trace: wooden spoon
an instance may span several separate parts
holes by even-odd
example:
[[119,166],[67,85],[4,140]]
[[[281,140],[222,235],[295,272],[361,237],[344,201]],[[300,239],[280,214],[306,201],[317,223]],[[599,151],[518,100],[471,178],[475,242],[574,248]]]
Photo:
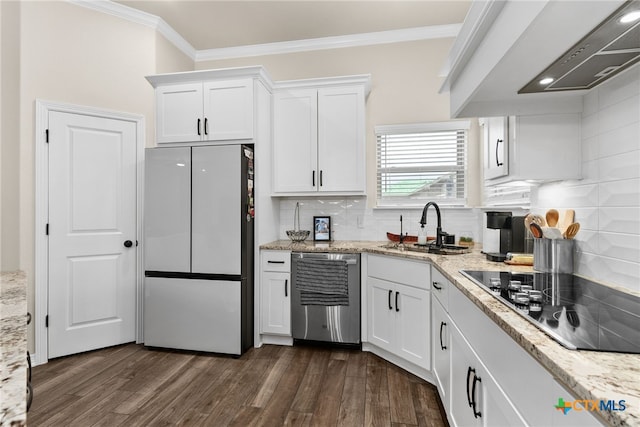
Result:
[[564,239],[573,239],[578,232],[580,228],[580,224],[578,223],[571,223],[567,228],[563,234]]
[[555,209],[551,209],[547,211],[545,218],[548,226],[551,227],[556,227],[559,217],[559,212]]
[[566,210],[565,210],[563,215],[558,225],[558,229],[559,228],[564,232],[568,226],[574,222],[575,212],[573,209],[568,209]]

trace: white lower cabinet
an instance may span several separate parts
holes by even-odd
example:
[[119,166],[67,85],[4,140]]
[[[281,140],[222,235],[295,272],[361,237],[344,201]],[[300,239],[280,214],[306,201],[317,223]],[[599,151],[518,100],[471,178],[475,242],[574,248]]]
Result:
[[451,401],[450,385],[451,381],[451,330],[452,324],[447,313],[437,298],[434,298],[432,304],[432,330],[431,334],[432,338],[432,345],[433,375],[441,397],[444,408],[447,413],[450,411]]
[[291,255],[289,251],[261,251],[261,277],[260,281],[261,295],[261,320],[260,333],[265,334],[291,336],[291,307],[290,259]]
[[[430,347],[430,293],[429,288],[430,268],[428,264],[388,257],[368,256],[367,289],[367,342],[425,370],[431,370]],[[394,281],[386,280],[393,277]]]
[[[444,392],[440,391],[443,402],[450,402],[449,421],[455,426],[515,426],[520,425],[543,426],[581,426],[600,425],[599,421],[588,411],[577,412],[566,418],[554,407],[560,396],[567,401],[576,400],[555,379],[549,372],[545,369],[457,288],[447,281],[448,291],[448,313],[434,300],[434,323],[441,317],[447,323],[445,336],[450,339],[450,387],[447,394],[446,384],[442,386]],[[446,355],[437,355],[434,349],[434,368],[436,378],[440,378],[437,368],[446,366]],[[438,344],[434,336],[434,347]]]
[[450,395],[451,399],[450,418],[454,426],[518,426],[526,424],[522,419],[508,398],[501,390],[475,353],[455,326],[450,324],[451,366],[451,384]]

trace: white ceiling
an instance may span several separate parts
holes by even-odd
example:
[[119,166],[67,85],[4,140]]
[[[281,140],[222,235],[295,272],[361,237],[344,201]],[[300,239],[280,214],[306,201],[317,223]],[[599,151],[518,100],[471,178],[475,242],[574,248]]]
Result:
[[116,2],[162,18],[197,50],[202,50],[348,35],[402,29],[462,23],[471,1],[459,0],[437,1],[433,0],[393,1],[351,1],[347,0],[333,1],[326,0],[318,1],[295,0],[283,1],[250,1],[240,0],[230,1],[208,0],[120,0]]

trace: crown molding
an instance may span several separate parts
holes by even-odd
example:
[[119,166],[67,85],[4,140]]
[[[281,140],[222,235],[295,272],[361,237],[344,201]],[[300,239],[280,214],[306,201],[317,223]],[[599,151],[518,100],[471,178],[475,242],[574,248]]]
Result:
[[311,51],[365,46],[431,39],[456,37],[463,24],[454,24],[431,26],[348,35],[270,43],[203,50],[197,50],[161,18],[157,16],[108,0],[66,0],[70,3],[114,16],[155,29],[170,42],[195,62],[282,54]]
[[203,50],[196,51],[196,62],[246,57],[282,54],[311,51],[355,47],[440,38],[456,37],[462,24],[445,25],[422,27],[348,35],[261,44]]
[[178,49],[191,59],[195,61],[196,55],[196,51],[194,47],[160,17],[108,0],[66,0],[73,4],[110,15],[152,28],[161,34]]

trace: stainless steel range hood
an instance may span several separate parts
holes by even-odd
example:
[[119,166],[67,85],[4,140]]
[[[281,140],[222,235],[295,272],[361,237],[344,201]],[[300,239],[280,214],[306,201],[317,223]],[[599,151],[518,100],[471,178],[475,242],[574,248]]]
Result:
[[[622,19],[633,12],[640,14],[640,0],[630,0],[625,3],[598,26],[572,47],[548,67],[518,91],[519,94],[528,93],[549,92],[590,89],[632,65],[640,61],[640,16],[636,16],[635,20]],[[589,3],[585,2],[584,7],[589,8]]]

